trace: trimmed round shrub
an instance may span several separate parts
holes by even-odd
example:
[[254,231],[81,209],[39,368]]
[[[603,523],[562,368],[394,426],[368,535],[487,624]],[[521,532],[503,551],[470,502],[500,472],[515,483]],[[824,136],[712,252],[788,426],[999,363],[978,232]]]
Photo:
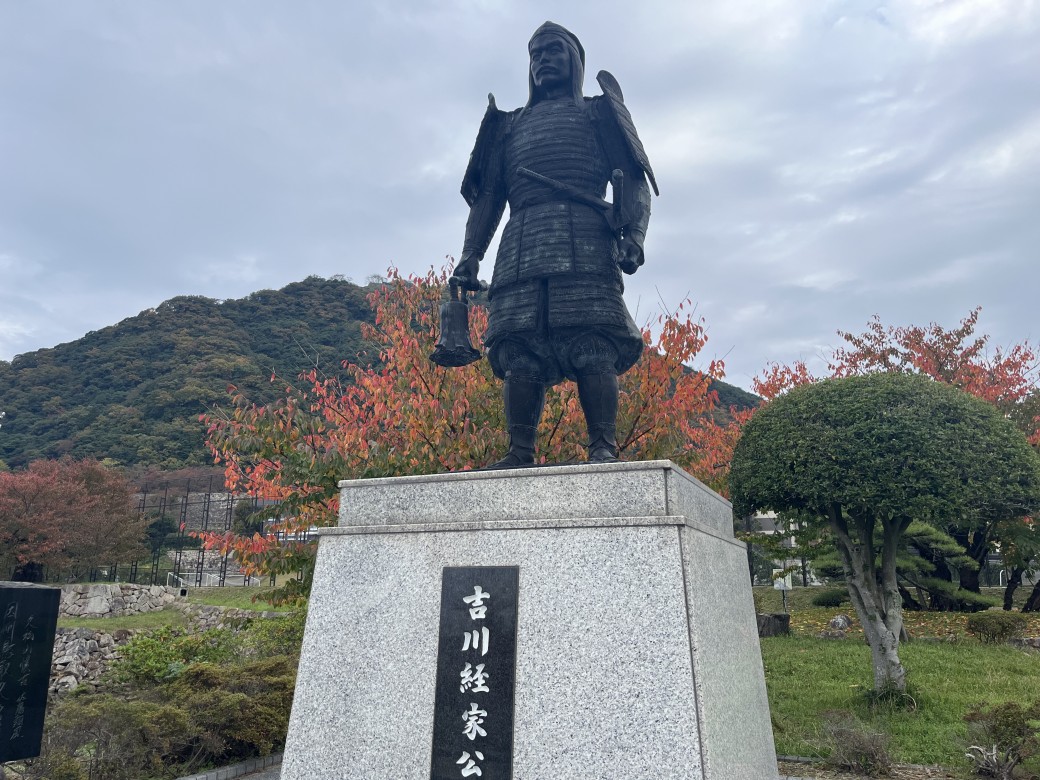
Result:
[[967,619],[967,631],[983,643],[992,644],[1004,643],[1023,636],[1027,626],[1027,621],[1025,617],[1019,614],[1010,612],[995,612],[991,611],[974,614]]
[[814,606],[832,608],[840,606],[851,601],[850,597],[847,590],[839,588],[830,588],[821,591],[812,597],[811,602]]

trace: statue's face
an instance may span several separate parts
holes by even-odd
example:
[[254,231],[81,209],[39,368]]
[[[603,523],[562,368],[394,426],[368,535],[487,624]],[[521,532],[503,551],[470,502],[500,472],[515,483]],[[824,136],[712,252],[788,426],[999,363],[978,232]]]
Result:
[[550,88],[569,84],[571,77],[571,63],[570,54],[564,41],[557,36],[549,34],[541,34],[532,40],[529,46],[531,75],[536,88]]

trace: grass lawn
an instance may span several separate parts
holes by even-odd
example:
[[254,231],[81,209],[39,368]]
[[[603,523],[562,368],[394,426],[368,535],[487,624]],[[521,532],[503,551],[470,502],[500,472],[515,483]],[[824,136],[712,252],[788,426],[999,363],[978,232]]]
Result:
[[259,598],[253,602],[253,597],[268,591],[270,587],[243,587],[227,586],[225,587],[214,587],[192,588],[188,590],[188,601],[192,603],[260,611],[292,611],[291,607],[274,608],[265,601]]
[[[164,610],[130,616],[99,618],[78,617],[74,618],[58,618],[58,628],[87,628],[109,632],[119,629],[142,630],[158,629],[165,626],[176,627],[186,627],[189,623],[183,612],[171,606],[167,606]],[[271,611],[275,609],[262,600],[252,601],[254,595],[264,592],[267,588],[226,586],[228,587],[189,588],[187,599],[187,603],[228,607],[258,611]],[[281,607],[274,611],[289,612],[293,608]]]
[[188,625],[187,617],[179,610],[170,605],[162,610],[129,616],[100,618],[70,617],[60,617],[56,625],[60,628],[87,628],[110,633],[116,629],[145,630],[157,629],[165,626],[184,627]]
[[910,692],[916,702],[916,710],[869,706],[867,694],[873,684],[869,648],[860,640],[824,640],[795,636],[761,640],[777,753],[785,755],[819,756],[829,752],[821,737],[820,713],[830,710],[851,710],[872,728],[891,735],[890,752],[897,761],[964,767],[963,750],[966,734],[963,715],[978,702],[1031,701],[1040,698],[1040,655],[1006,646],[987,646],[970,639],[954,642],[915,641],[900,646],[900,656],[909,673]]

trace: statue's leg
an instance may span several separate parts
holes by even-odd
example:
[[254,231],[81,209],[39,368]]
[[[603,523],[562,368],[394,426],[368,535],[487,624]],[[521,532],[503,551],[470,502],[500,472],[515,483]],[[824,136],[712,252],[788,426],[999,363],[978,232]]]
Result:
[[576,375],[579,397],[586,421],[589,435],[588,458],[589,462],[613,462],[618,460],[618,447],[616,439],[616,424],[619,391],[615,364],[618,353],[611,340],[595,334],[585,334],[574,340],[570,349],[570,363]]
[[618,447],[616,439],[616,422],[618,407],[618,380],[615,372],[578,375],[577,383],[580,401],[586,420],[589,434],[588,453],[588,462],[614,462],[618,460]]
[[505,368],[504,393],[504,404],[510,448],[504,458],[492,464],[487,468],[498,469],[515,468],[533,464],[536,441],[537,427],[543,411],[546,393],[544,380],[539,369],[539,362],[533,354],[517,342],[507,341],[498,347],[501,351],[497,357]]

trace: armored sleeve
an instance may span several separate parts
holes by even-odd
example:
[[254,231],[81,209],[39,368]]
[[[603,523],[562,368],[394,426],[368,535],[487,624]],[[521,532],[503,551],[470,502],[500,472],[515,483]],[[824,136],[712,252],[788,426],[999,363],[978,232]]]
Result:
[[622,90],[616,79],[606,70],[597,73],[597,80],[603,90],[603,98],[600,102],[603,109],[604,118],[612,119],[615,126],[615,132],[619,133],[628,152],[649,181],[655,195],[659,195],[657,183],[647,155],[638,136],[630,113],[624,103]]
[[470,209],[463,249],[463,257],[472,254],[479,258],[483,258],[505,209],[506,194],[501,172],[502,134],[510,116],[496,107],[494,96],[489,94],[489,104],[481,123],[476,142],[463,179],[461,192]]

